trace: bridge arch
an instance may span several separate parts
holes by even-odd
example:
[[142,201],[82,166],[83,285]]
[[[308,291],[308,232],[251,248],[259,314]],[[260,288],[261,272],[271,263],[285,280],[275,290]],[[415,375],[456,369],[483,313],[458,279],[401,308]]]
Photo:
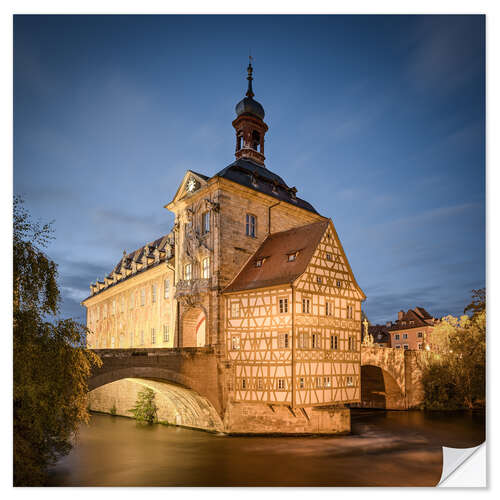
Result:
[[362,346],[361,351],[361,407],[393,409],[407,409],[405,353],[402,349]]
[[158,409],[157,413],[158,421],[162,423],[200,429],[220,433],[223,429],[223,424],[219,415],[209,400],[195,391],[182,386],[161,380],[133,377],[120,379],[98,386],[89,392],[89,406],[91,410],[131,417],[133,413],[129,412],[134,406],[137,400],[138,394],[146,388],[153,390],[155,394],[155,402]]
[[396,380],[387,370],[375,365],[366,364],[361,366],[361,399],[363,407],[385,409],[405,409],[405,396]]

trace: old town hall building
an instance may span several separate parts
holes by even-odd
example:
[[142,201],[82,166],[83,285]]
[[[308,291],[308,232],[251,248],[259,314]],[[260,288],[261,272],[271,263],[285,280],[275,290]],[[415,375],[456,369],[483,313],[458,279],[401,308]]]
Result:
[[171,232],[122,257],[107,277],[91,285],[91,295],[82,302],[87,309],[88,347],[98,349],[185,348],[213,348],[223,373],[228,403],[261,403],[299,409],[317,406],[342,405],[360,400],[360,352],[361,302],[366,298],[357,283],[331,219],[321,215],[278,175],[266,167],[264,152],[265,137],[268,127],[264,121],[264,109],[254,98],[252,87],[252,68],[249,64],[247,94],[236,106],[236,117],[232,123],[236,138],[235,161],[212,176],[187,170],[172,200],[165,207],[176,215]]

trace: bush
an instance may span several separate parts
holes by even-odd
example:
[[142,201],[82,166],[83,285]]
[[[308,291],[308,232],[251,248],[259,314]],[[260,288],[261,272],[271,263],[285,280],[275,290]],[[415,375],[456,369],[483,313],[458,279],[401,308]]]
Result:
[[139,392],[134,408],[128,410],[133,414],[135,419],[139,422],[153,423],[157,421],[157,411],[158,409],[155,402],[155,394],[153,390],[149,388],[145,388],[143,391]]

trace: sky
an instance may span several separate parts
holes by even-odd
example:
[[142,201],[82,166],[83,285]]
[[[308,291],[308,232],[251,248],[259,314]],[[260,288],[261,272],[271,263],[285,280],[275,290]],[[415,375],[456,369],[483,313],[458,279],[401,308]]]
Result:
[[136,249],[170,231],[174,216],[163,207],[172,199],[187,169],[211,176],[234,161],[234,106],[244,96],[249,51],[253,56],[255,97],[264,107],[269,130],[266,135],[266,166],[298,190],[298,196],[310,202],[320,214],[332,218],[357,281],[367,297],[362,307],[373,324],[397,319],[397,311],[423,305],[433,316],[460,315],[475,289],[485,286],[485,32],[483,16],[158,16],[14,16],[14,193],[22,196],[33,218],[53,222],[55,238],[45,251],[58,264],[62,295],[61,316],[84,320],[84,309],[79,302],[89,295],[89,284],[109,273],[124,252]]

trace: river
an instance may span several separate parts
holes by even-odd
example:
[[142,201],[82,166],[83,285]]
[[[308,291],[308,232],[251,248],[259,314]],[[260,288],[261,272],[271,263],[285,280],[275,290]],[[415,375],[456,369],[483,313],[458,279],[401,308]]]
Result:
[[442,446],[459,448],[477,446],[485,440],[485,413],[458,412],[454,413],[441,413],[352,410],[352,435],[329,437],[233,437],[213,434],[182,428],[157,425],[141,425],[128,418],[93,414],[90,423],[82,426],[75,446],[69,455],[61,459],[51,471],[50,486],[431,486],[436,485],[441,476],[442,458]]

